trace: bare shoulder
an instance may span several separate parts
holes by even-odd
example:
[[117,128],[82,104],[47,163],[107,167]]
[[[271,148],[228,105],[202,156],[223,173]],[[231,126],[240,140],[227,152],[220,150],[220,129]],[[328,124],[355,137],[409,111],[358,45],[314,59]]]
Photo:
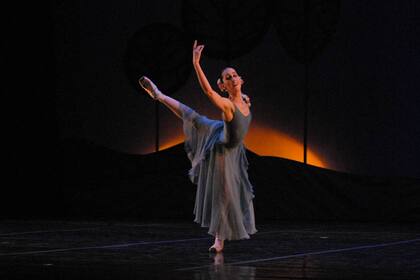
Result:
[[229,98],[223,97],[222,98],[224,101],[225,107],[225,111],[234,112],[235,110],[234,104],[233,103]]
[[234,106],[233,102],[229,99],[224,97],[222,97],[223,99],[224,105],[225,103],[224,109],[222,112],[222,118],[226,121],[231,121],[233,118],[233,113],[235,109]]

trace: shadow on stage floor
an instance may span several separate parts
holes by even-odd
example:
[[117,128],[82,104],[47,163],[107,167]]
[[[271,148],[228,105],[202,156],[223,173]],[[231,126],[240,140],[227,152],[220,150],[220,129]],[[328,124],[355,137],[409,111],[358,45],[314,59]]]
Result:
[[74,279],[256,279],[420,279],[420,224],[389,224],[355,223],[336,224],[314,223],[279,223],[258,225],[258,233],[248,240],[226,242],[225,251],[221,254],[212,254],[207,251],[212,241],[206,230],[193,223],[137,223],[70,221],[42,221],[32,220],[22,221],[8,220],[0,222],[0,279]]

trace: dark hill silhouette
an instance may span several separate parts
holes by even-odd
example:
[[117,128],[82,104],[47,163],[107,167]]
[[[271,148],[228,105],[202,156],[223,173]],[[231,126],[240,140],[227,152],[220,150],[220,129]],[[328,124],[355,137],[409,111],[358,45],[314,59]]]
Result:
[[[46,186],[38,189],[41,194],[36,197],[37,201],[26,205],[32,208],[29,214],[18,207],[12,208],[8,216],[29,216],[47,218],[117,219],[130,220],[145,220],[172,219],[191,220],[195,193],[195,187],[187,176],[190,165],[182,144],[159,152],[147,155],[131,155],[122,153],[81,140],[73,139],[62,141],[56,153],[52,168],[53,172]],[[306,166],[300,162],[274,157],[261,157],[247,150],[250,179],[254,186],[256,196],[254,201],[257,220],[352,221],[403,222],[420,220],[420,179],[399,177],[375,177],[338,172],[312,166]]]

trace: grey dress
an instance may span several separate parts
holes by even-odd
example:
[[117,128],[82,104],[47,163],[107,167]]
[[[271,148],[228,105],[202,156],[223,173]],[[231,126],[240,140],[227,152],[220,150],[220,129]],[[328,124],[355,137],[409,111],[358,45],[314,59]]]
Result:
[[254,198],[253,188],[248,178],[248,164],[243,140],[248,130],[252,118],[251,114],[244,116],[236,106],[233,118],[230,122],[209,119],[186,106],[182,104],[183,117],[183,128],[185,136],[185,149],[192,164],[189,174],[191,180],[197,187],[194,211],[195,221],[203,227],[209,227],[208,233],[214,236],[218,233],[220,239],[227,240],[248,239],[250,234],[256,233],[254,211],[252,199]]

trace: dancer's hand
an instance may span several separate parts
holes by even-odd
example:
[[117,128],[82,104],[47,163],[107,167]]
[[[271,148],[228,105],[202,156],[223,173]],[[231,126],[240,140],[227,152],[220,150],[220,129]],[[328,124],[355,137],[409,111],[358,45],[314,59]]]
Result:
[[194,65],[199,64],[201,56],[202,51],[204,47],[204,45],[197,45],[197,40],[194,41],[193,50],[193,63]]

